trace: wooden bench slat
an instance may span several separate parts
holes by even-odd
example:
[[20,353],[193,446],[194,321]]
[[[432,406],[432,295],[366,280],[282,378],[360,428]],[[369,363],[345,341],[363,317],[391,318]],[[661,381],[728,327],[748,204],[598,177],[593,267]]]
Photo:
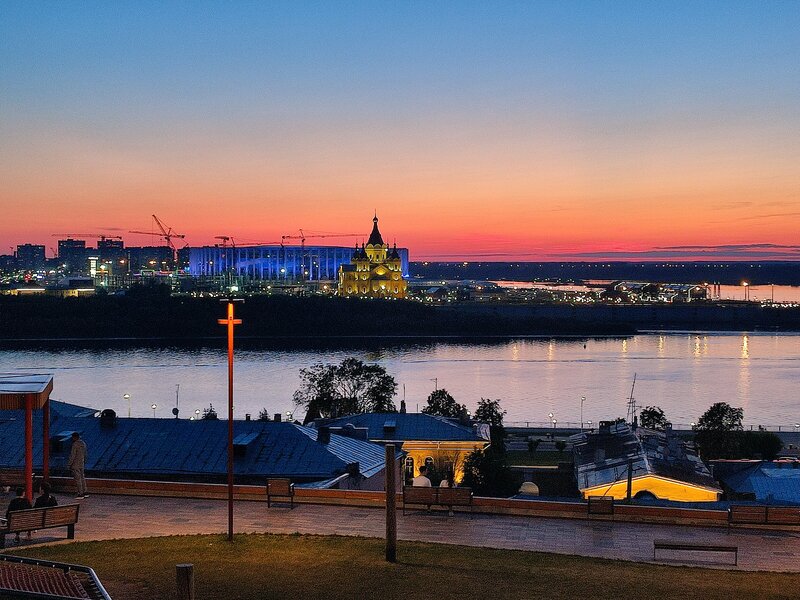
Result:
[[425,505],[429,507],[433,505],[449,507],[452,511],[453,506],[473,507],[473,498],[472,489],[467,487],[458,487],[454,488],[444,487],[426,487],[404,486],[403,491],[403,508],[405,513],[405,507],[412,504]]
[[721,552],[733,553],[734,557],[734,565],[738,565],[738,546],[710,543],[681,541],[659,540],[654,540],[653,555],[653,559],[656,560],[656,550],[696,551]]

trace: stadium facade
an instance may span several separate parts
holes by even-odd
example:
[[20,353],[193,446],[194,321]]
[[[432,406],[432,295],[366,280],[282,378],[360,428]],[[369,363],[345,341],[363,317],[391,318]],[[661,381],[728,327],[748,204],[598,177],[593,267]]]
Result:
[[[358,251],[355,247],[332,246],[291,246],[269,245],[237,247],[216,245],[188,248],[188,270],[191,275],[199,277],[215,277],[230,275],[246,279],[284,282],[338,281],[339,265],[350,265],[353,255]],[[409,277],[409,253],[407,248],[397,248],[397,252],[400,257],[403,277]]]

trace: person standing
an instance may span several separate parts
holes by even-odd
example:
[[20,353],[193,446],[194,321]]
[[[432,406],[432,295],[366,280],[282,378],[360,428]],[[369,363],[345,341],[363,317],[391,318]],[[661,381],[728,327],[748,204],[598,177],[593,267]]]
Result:
[[87,447],[84,441],[80,439],[80,434],[77,432],[72,432],[72,446],[67,466],[71,471],[76,485],[77,493],[76,498],[81,499],[88,496],[84,473],[85,464],[87,453]]

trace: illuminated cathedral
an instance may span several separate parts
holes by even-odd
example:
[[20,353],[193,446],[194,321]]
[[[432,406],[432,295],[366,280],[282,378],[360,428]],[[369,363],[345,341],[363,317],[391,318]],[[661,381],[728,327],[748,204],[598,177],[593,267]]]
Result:
[[378,220],[377,215],[373,219],[373,228],[367,243],[359,248],[357,244],[350,265],[341,264],[339,268],[339,276],[338,295],[347,297],[406,298],[407,283],[403,276],[402,261],[395,243],[391,250],[384,242],[378,228]]

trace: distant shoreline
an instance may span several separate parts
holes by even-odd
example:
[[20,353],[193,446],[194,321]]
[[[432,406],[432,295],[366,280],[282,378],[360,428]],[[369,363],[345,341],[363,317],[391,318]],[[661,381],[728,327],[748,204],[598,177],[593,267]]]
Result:
[[[701,302],[672,305],[595,305],[474,303],[433,307],[410,301],[393,302],[322,297],[250,296],[236,311],[244,322],[236,331],[239,346],[314,344],[330,346],[393,342],[424,343],[449,340],[482,343],[520,338],[538,339],[547,338],[578,339],[627,336],[655,331],[786,333],[800,332],[800,308],[770,308],[755,304],[720,305]],[[85,344],[190,346],[222,344],[224,331],[217,323],[223,308],[217,298],[147,296],[101,296],[65,299],[46,297],[0,297],[0,347],[19,348],[26,345]]]

